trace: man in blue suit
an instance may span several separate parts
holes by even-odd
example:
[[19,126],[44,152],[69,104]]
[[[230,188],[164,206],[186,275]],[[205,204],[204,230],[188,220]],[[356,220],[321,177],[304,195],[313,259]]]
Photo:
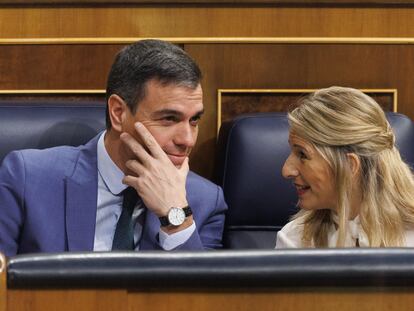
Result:
[[197,65],[183,50],[172,44],[157,40],[144,40],[124,48],[117,56],[109,74],[107,85],[107,130],[91,140],[86,145],[75,147],[62,146],[43,150],[25,150],[11,152],[4,160],[0,169],[0,251],[9,256],[22,253],[38,252],[133,250],[175,249],[192,250],[220,248],[226,207],[221,188],[188,170],[188,156],[196,141],[199,121],[203,113],[201,73]]

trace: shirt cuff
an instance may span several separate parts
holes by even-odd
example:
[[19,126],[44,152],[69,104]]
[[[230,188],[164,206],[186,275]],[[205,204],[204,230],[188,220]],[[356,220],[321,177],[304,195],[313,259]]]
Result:
[[173,249],[185,243],[191,236],[194,232],[196,228],[195,224],[193,221],[192,225],[185,229],[181,231],[174,233],[170,235],[160,229],[159,234],[159,241],[160,245],[163,249],[168,251]]

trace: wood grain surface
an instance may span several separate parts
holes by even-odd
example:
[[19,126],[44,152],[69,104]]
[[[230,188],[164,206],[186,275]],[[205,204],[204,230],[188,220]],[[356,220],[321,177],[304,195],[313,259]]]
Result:
[[209,6],[205,5],[171,5],[167,4],[153,5],[118,5],[108,6],[62,6],[0,7],[0,38],[44,38],[97,37],[414,37],[414,7],[409,6],[399,7],[356,7],[351,5],[336,7],[292,7],[245,5],[238,6],[222,5]]
[[151,290],[144,292],[121,290],[8,290],[8,310],[19,311],[69,310],[86,311],[134,310],[147,311],[175,311],[188,310],[209,311],[213,310],[220,311],[249,311],[253,310],[270,311],[278,310],[285,311],[347,311],[351,310],[368,311],[374,310],[379,311],[411,311],[414,304],[413,290],[404,288],[390,289],[373,288],[369,289],[353,288],[345,288],[323,289],[315,288],[311,289],[253,290],[249,289],[241,290],[209,289],[197,291],[192,290],[172,291],[174,292]]

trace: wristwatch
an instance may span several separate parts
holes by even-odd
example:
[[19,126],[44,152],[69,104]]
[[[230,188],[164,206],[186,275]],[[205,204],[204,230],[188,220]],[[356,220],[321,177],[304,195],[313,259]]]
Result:
[[162,226],[168,226],[170,225],[175,226],[179,226],[184,223],[186,217],[192,215],[192,211],[190,207],[191,206],[187,206],[183,208],[173,207],[169,210],[167,216],[158,217]]

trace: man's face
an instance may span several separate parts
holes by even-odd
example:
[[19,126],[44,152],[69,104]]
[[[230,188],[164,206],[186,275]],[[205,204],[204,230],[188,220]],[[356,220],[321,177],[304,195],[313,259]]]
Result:
[[153,136],[175,166],[180,167],[184,160],[190,153],[196,142],[198,131],[198,123],[204,110],[202,99],[202,87],[199,85],[194,89],[188,87],[171,84],[167,85],[162,85],[158,80],[151,80],[146,83],[145,98],[139,102],[137,110],[134,115],[128,111],[127,119],[124,130],[135,137],[139,142],[134,126],[135,121],[143,123]]

